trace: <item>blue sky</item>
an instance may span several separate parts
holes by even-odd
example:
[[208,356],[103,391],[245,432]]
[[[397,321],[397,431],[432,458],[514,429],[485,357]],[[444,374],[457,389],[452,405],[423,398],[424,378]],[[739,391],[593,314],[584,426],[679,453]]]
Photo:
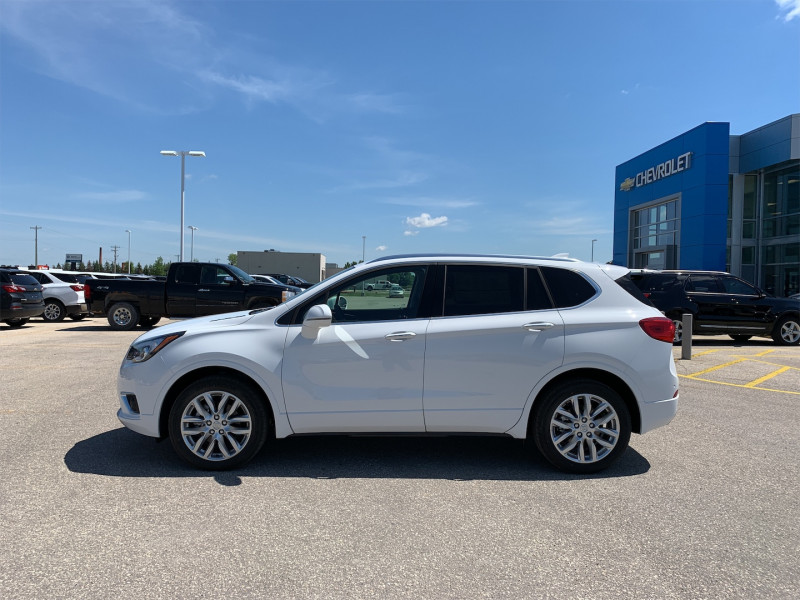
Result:
[[[611,259],[615,166],[706,121],[727,121],[736,135],[800,111],[800,0],[454,1],[75,1],[0,0],[0,263],[25,265],[34,262],[36,225],[39,263],[54,265],[71,253],[110,261],[116,244],[119,262],[127,259],[129,229],[133,264],[175,260],[180,251],[180,158],[160,156],[160,150],[204,150],[206,158],[186,158],[185,226],[195,226],[194,259],[223,261],[238,250],[320,252],[336,263],[399,253],[436,251],[550,255],[563,252],[589,260],[594,238],[594,260]],[[190,256],[190,231],[185,231],[185,257]]]

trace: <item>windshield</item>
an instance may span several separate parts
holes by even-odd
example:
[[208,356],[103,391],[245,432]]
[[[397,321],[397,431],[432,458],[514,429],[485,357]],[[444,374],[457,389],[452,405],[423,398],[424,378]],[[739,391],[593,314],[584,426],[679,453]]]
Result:
[[257,282],[252,276],[241,269],[233,265],[229,265],[228,268],[241,280],[245,283],[251,284]]

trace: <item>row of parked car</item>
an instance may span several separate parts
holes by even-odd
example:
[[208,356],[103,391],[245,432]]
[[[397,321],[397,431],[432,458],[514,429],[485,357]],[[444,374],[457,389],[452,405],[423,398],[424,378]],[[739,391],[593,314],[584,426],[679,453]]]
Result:
[[[21,327],[34,317],[41,317],[48,322],[59,322],[68,317],[74,320],[81,320],[92,314],[85,292],[85,282],[90,279],[167,279],[165,278],[119,274],[74,272],[57,269],[39,270],[27,269],[11,266],[1,266],[0,271],[0,322],[6,323],[13,328]],[[257,276],[260,280],[277,285],[285,284],[295,286],[297,291],[312,285],[302,279],[282,274],[273,274],[269,276]]]

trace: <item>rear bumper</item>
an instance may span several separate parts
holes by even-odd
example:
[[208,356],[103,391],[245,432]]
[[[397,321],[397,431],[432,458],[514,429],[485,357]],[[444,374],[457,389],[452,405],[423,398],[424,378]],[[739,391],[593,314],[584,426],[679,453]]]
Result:
[[85,302],[81,304],[66,306],[65,308],[68,315],[84,314],[86,315],[90,314],[88,306]]
[[669,399],[646,404],[641,406],[641,428],[639,433],[643,434],[668,424],[674,417],[677,411],[679,396]]
[[12,304],[11,307],[2,309],[2,320],[6,321],[18,319],[25,319],[39,316],[43,314],[45,306],[43,302],[38,304]]

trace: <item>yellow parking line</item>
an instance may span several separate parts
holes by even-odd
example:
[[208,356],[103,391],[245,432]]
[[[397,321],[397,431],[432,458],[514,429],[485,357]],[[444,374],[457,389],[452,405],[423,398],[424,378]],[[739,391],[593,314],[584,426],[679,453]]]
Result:
[[679,375],[679,377],[693,380],[740,388],[753,389],[761,391],[774,392],[786,394],[796,395],[800,396],[800,392],[791,391],[766,388],[758,388],[748,387],[742,384],[736,384],[700,378],[696,378],[692,376]]
[[719,365],[694,373],[687,377],[695,377],[701,375],[739,363],[748,359],[744,358],[739,358],[739,359],[732,361]]
[[709,350],[702,352],[698,352],[693,354],[694,357],[704,356],[705,355],[715,353],[720,351],[717,349],[712,349],[714,350]]
[[776,351],[775,349],[772,349],[759,353],[752,355],[756,357],[761,357],[774,352]]
[[788,371],[791,367],[785,366],[771,373],[760,378],[750,382],[744,385],[744,387],[752,388],[784,372]]

